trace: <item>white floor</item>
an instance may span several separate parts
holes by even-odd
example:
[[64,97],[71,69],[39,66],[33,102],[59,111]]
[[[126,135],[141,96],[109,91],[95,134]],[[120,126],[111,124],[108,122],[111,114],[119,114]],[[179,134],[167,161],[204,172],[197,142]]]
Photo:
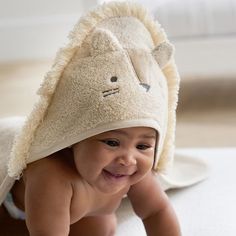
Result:
[[[236,226],[235,222],[236,216],[236,174],[235,170],[236,162],[236,148],[230,148],[226,149],[222,148],[223,149],[180,149],[177,153],[193,156],[207,161],[210,168],[209,178],[206,180],[196,185],[186,188],[178,190],[171,190],[167,193],[176,211],[182,230],[182,236],[236,236]],[[132,235],[139,236],[146,236],[142,223],[133,213],[130,205],[128,201],[124,200],[118,212],[119,225],[117,233],[117,236],[128,236]]]

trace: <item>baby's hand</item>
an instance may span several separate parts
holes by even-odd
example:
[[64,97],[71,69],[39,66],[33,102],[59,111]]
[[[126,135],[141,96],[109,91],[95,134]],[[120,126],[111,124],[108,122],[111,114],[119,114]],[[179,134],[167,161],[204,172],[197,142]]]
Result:
[[157,179],[150,171],[145,178],[138,183],[132,186],[128,192],[128,196],[130,199],[133,206],[135,212],[142,220],[146,231],[148,236],[154,236],[158,235],[165,236],[180,236],[181,234],[180,227],[176,216],[167,196],[161,187]]

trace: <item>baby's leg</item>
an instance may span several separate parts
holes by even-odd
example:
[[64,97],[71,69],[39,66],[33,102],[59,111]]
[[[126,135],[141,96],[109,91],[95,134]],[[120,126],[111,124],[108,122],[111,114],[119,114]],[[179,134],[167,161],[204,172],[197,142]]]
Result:
[[76,236],[80,235],[87,236],[113,236],[115,235],[116,225],[116,218],[115,214],[110,214],[112,215],[96,216],[86,217],[75,223],[76,224],[71,225],[70,232],[69,236]]

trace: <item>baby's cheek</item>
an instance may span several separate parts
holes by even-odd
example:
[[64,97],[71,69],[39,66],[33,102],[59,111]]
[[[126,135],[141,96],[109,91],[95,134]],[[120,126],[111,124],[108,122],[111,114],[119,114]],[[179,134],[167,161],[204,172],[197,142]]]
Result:
[[140,172],[144,174],[146,174],[150,169],[151,171],[153,164],[153,160],[154,162],[153,158],[145,157],[140,163],[139,168]]
[[132,179],[133,183],[131,184],[135,184],[142,180],[147,174],[148,173],[152,170],[152,168],[153,164],[151,160],[146,160],[143,162],[138,164],[141,164],[138,166],[138,170],[135,175],[134,175]]

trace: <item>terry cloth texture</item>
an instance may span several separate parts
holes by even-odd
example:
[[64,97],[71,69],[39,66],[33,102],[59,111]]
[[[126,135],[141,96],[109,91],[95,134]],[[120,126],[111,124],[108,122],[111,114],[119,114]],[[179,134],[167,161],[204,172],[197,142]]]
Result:
[[19,133],[19,132],[22,127],[25,120],[25,118],[23,117],[7,117],[9,118],[4,118],[0,119],[0,204],[4,201],[8,192],[9,192],[15,181],[15,179],[10,177],[7,173],[7,167],[9,160],[14,138],[17,133]]
[[70,35],[68,45],[60,50],[51,69],[47,74],[38,92],[40,98],[31,114],[27,119],[20,133],[16,138],[9,163],[8,175],[18,179],[27,164],[45,157],[72,144],[99,133],[114,129],[141,126],[151,127],[157,130],[159,134],[154,170],[165,171],[170,167],[173,160],[175,125],[175,114],[179,84],[179,77],[173,57],[173,47],[168,41],[164,32],[158,23],[153,20],[145,9],[137,4],[124,2],[113,2],[102,6],[90,12],[78,21]]

